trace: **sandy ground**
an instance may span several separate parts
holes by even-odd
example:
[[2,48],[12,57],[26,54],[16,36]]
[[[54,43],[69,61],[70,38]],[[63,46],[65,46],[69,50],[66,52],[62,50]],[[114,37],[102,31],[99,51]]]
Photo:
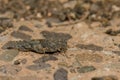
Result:
[[[33,64],[33,61],[43,56],[44,56],[43,54],[39,54],[32,52],[19,52],[19,54],[11,61],[6,62],[3,60],[0,61],[1,62],[0,66],[5,65],[13,65],[14,61],[18,59],[24,59],[24,57],[27,61],[26,64],[20,64],[16,66],[23,68],[18,72],[16,73],[11,71],[7,73],[1,73],[1,75],[9,76],[8,75],[15,77],[15,80],[27,80],[27,79],[29,76],[29,80],[32,76],[34,78],[30,80],[54,80],[53,79],[54,77],[53,76],[55,71],[59,68],[65,68],[68,72],[68,80],[91,80],[92,77],[97,77],[110,75],[114,75],[118,77],[119,77],[120,73],[119,72],[120,67],[119,64],[120,59],[119,58],[119,54],[115,54],[115,53],[111,51],[119,51],[119,48],[113,44],[119,42],[119,36],[110,36],[105,34],[104,32],[105,30],[100,27],[96,26],[95,25],[92,29],[84,22],[80,22],[76,24],[72,25],[59,27],[55,27],[49,28],[43,24],[40,28],[36,28],[35,25],[34,27],[35,21],[21,21],[19,22],[15,22],[15,28],[13,29],[9,29],[3,33],[1,34],[1,38],[3,38],[1,41],[1,48],[6,42],[10,41],[14,41],[19,40],[21,39],[17,39],[11,36],[10,33],[17,30],[21,24],[27,25],[29,28],[33,30],[33,32],[24,33],[32,36],[32,39],[41,39],[45,38],[39,33],[42,31],[60,32],[64,33],[68,33],[73,36],[72,37],[68,42],[68,50],[64,53],[68,56],[66,57],[63,53],[55,54],[51,54],[59,59],[55,61],[48,61],[47,64],[48,62],[51,66],[52,67],[45,68],[38,70],[32,70],[25,68],[28,66]],[[103,47],[103,50],[99,51],[81,49],[75,46],[78,44],[92,44]],[[76,69],[82,66],[93,66],[97,69],[96,70],[84,73],[79,73]],[[1,54],[4,54],[2,53],[6,50],[1,50]],[[47,54],[46,53],[45,56],[50,56]],[[26,77],[27,77],[27,78],[23,78]],[[64,32],[63,30],[64,28]]]

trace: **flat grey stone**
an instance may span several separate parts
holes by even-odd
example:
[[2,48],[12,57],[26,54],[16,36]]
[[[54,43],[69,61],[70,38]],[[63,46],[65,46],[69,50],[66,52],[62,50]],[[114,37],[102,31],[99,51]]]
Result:
[[4,65],[0,66],[0,72],[4,74],[12,75],[16,75],[18,72],[22,70],[22,67],[14,65]]
[[90,72],[95,70],[97,69],[93,66],[84,66],[82,67],[77,69],[77,70],[79,73],[83,73]]
[[0,33],[4,32],[6,29],[14,27],[13,26],[12,19],[4,17],[0,17]]
[[54,80],[68,80],[67,74],[68,76],[68,71],[62,68],[58,69],[54,74]]
[[51,65],[50,64],[42,63],[41,64],[37,64],[28,66],[26,68],[30,70],[36,71],[39,70],[51,67]]
[[42,62],[53,61],[54,61],[59,59],[51,55],[47,56],[43,56],[32,62],[38,64]]
[[5,50],[0,56],[0,60],[4,61],[8,61],[6,62],[11,61],[19,54],[19,51],[17,50]]
[[27,63],[27,59],[23,58],[25,59],[18,59],[14,61],[14,65],[25,64]]
[[24,25],[23,25],[21,26],[20,26],[19,30],[24,31],[33,32],[33,30]]
[[59,33],[46,31],[42,31],[41,34],[47,39],[58,40],[62,40],[67,41],[73,37],[69,34],[67,33]]
[[12,36],[18,39],[28,40],[31,39],[31,36],[19,31],[15,31],[11,33],[11,37]]
[[103,49],[103,47],[92,44],[87,44],[89,45],[83,44],[80,44],[76,45],[76,47],[87,50],[98,51],[102,51]]
[[63,40],[55,40],[41,39],[33,39],[31,40],[24,40],[20,41],[22,40],[18,41],[10,41],[8,42],[4,45],[3,45],[2,49],[16,49],[20,51],[23,51],[28,52],[29,51],[39,53],[48,53],[48,54],[60,52],[65,52],[67,49],[67,42]]

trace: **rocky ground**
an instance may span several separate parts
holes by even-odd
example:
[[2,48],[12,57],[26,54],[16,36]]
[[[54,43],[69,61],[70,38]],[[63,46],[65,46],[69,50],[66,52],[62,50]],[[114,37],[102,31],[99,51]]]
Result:
[[120,0],[45,0],[0,0],[0,80],[119,80],[120,78],[120,38],[119,39],[120,33]]

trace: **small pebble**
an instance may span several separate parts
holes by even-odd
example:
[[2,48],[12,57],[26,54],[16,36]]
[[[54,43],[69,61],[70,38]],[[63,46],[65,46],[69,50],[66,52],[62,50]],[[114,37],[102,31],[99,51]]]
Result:
[[95,70],[97,69],[93,66],[84,66],[82,67],[77,69],[77,70],[79,73],[83,73],[90,72]]
[[41,56],[43,57],[36,59],[38,60],[32,61],[37,64],[43,62],[52,61],[59,60],[57,58],[51,55],[47,56]]
[[15,75],[22,70],[22,67],[15,65],[3,65],[1,66],[0,67],[0,72],[1,72],[8,75],[8,74],[11,75]]
[[54,80],[68,80],[68,71],[62,68],[58,69],[54,74]]
[[33,32],[33,30],[24,25],[23,25],[19,27],[19,30],[24,31]]
[[14,65],[25,64],[26,64],[27,60],[28,59],[19,59],[14,61]]
[[27,69],[35,71],[48,68],[52,66],[50,64],[42,63],[40,64],[30,65],[26,67]]
[[19,31],[15,31],[11,33],[11,37],[12,36],[19,39],[27,40],[31,39],[31,36]]

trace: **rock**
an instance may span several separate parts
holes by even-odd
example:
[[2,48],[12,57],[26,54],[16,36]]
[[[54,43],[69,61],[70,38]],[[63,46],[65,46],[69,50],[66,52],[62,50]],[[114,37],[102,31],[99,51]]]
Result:
[[14,65],[19,65],[20,63],[19,59],[18,61],[17,59],[15,62],[14,60]]
[[51,17],[46,19],[46,24],[49,28],[53,27],[53,25],[61,22],[58,18]]
[[15,31],[11,33],[11,37],[12,36],[19,39],[27,40],[31,39],[31,36],[26,34],[19,31]]
[[40,24],[35,24],[35,27],[38,28],[42,28],[44,26]]
[[38,53],[50,53],[63,52],[67,50],[67,42],[63,40],[54,40],[40,39],[36,39],[34,40],[30,40],[16,41],[10,41],[3,46],[2,48],[5,49],[16,49],[22,51],[30,51]]
[[4,61],[8,61],[6,62],[11,61],[18,55],[19,51],[17,50],[7,50],[3,52],[0,56],[0,60]]
[[51,17],[46,19],[46,24],[47,22],[54,23],[60,23],[60,20],[57,18]]
[[40,63],[40,64],[31,65],[26,67],[27,69],[35,71],[48,68],[52,66],[49,64],[44,63]]
[[46,31],[42,31],[41,33],[46,39],[59,40],[65,40],[66,41],[70,39],[71,38],[73,37],[69,34],[65,33],[59,33]]
[[75,12],[77,18],[81,18],[82,15],[85,14],[86,10],[84,6],[83,7],[81,3],[77,3],[74,8],[74,12]]
[[51,55],[47,55],[49,56],[41,56],[43,57],[36,59],[38,60],[32,61],[37,64],[38,64],[42,62],[53,61],[57,60],[59,59]]
[[117,30],[115,31],[111,29],[108,29],[105,33],[112,36],[118,36],[116,35],[120,34],[120,30]]
[[49,21],[47,21],[46,24],[50,29],[52,27],[52,23]]
[[102,62],[103,61],[103,57],[101,55],[97,54],[85,53],[80,53],[82,54],[77,54],[76,57],[77,60],[80,61],[85,61],[98,62]]
[[63,67],[68,68],[69,66],[70,65],[66,62],[59,62],[58,65],[59,67]]
[[19,28],[19,30],[24,31],[33,32],[33,30],[32,30],[26,26],[25,25],[21,25]]
[[69,1],[63,4],[65,5],[62,5],[66,8],[71,8],[72,10],[75,6],[77,2],[78,1],[71,0],[73,1]]
[[82,49],[83,49],[95,51],[102,51],[104,49],[102,47],[92,44],[85,45],[83,44],[79,44],[75,46]]
[[97,4],[92,4],[90,8],[91,11],[93,12],[97,12],[100,8],[101,7]]
[[58,69],[54,74],[54,80],[68,80],[68,76],[67,78],[68,73],[67,70],[66,70],[62,68]]
[[82,67],[77,69],[77,70],[79,73],[83,73],[90,72],[95,70],[97,69],[93,66],[84,66]]
[[[113,53],[119,56],[120,56],[120,51],[112,51]],[[120,48],[120,45],[119,46]]]
[[5,74],[15,75],[20,71],[22,70],[22,67],[14,65],[4,65],[0,66],[0,72],[1,72]]
[[14,27],[13,26],[13,24],[11,19],[9,18],[4,17],[0,17],[0,33],[1,33],[7,29],[8,28]]
[[14,65],[25,64],[26,64],[27,60],[28,59],[19,59],[14,61]]
[[90,80],[118,80],[118,78],[117,77],[113,75],[111,75],[107,76],[98,77],[94,77]]

